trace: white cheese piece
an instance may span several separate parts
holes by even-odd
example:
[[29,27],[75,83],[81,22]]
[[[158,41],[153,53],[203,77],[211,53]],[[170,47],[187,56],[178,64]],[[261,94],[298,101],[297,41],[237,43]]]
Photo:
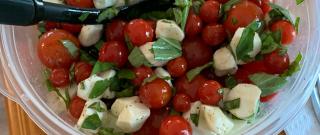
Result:
[[213,58],[214,64],[215,74],[220,77],[229,74],[235,74],[238,68],[236,62],[235,58],[233,56],[232,52],[228,49],[225,47],[219,49],[214,53]]
[[88,47],[93,45],[99,41],[102,35],[103,25],[99,24],[100,25],[85,25],[83,26],[79,35],[79,40],[81,44],[85,47]]
[[[144,1],[144,0],[116,0],[115,7],[130,6],[138,3]],[[127,1],[128,3],[125,2]]]
[[45,2],[53,3],[58,4],[64,4],[64,0],[42,0]]
[[[245,28],[238,28],[235,33],[230,43],[230,46],[232,50],[236,57],[236,49],[238,45],[241,38],[243,32]],[[253,43],[253,50],[247,54],[249,55],[249,56],[253,58],[260,52],[262,43],[261,44],[261,40],[258,33],[255,32]],[[237,63],[240,64],[244,64],[246,63],[241,60],[239,60],[236,58],[237,59]]]
[[93,1],[95,8],[100,9],[101,9],[113,6],[116,2],[118,0],[93,0]]
[[164,69],[160,67],[159,67],[154,70],[156,71],[154,71],[157,76],[158,77],[163,79],[167,79],[165,81],[172,87],[173,86],[171,80],[171,75]]
[[[116,71],[114,70],[110,70],[108,71],[107,71],[99,75],[100,76],[104,79],[110,79],[116,75]],[[115,97],[115,92],[110,90],[110,88],[107,88],[107,89],[104,93],[102,97],[108,99],[116,98]]]
[[116,99],[114,103],[112,104],[111,109],[112,114],[116,116],[119,116],[120,114],[123,110],[125,108],[130,105],[137,103],[140,103],[140,100],[138,96],[132,96],[134,97],[130,97],[120,98]]
[[149,50],[152,50],[152,46],[154,42],[147,42],[147,43],[139,47],[140,50],[151,65],[156,67],[160,67],[165,65],[168,61],[156,61],[154,57],[155,57],[153,53]]
[[183,40],[185,36],[183,31],[174,21],[170,20],[162,19],[163,20],[159,20],[157,21],[156,30],[156,36],[157,38],[162,37],[174,39],[180,41],[182,41]]
[[239,84],[233,88],[229,93],[227,97],[227,101],[228,101],[240,98],[240,107],[235,109],[229,110],[233,115],[241,119],[246,119],[252,116],[257,112],[259,104],[260,94],[261,96],[261,91],[256,85],[248,84]]

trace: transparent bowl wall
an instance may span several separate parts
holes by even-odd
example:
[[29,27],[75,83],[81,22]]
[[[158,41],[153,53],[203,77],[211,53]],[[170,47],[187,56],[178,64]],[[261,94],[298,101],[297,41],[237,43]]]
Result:
[[[25,27],[20,27],[6,26],[1,25],[0,30],[2,45],[0,48],[0,92],[4,95],[20,104],[28,114],[46,133],[55,135],[62,134],[82,134],[74,128],[75,120],[70,117],[66,112],[60,113],[56,113],[58,109],[48,105],[47,100],[48,91],[44,85],[44,79],[42,75],[43,68],[36,54],[36,47],[38,34],[35,26]],[[318,71],[318,66],[320,62],[319,29],[319,18],[317,14],[320,8],[318,0],[306,0],[302,5],[296,6],[294,0],[283,0],[278,3],[289,9],[295,17],[301,17],[300,27],[298,36],[294,43],[289,48],[289,54],[292,61],[298,52],[302,53],[304,57],[302,70],[297,74],[291,78],[286,86],[277,96],[277,97],[267,104],[263,104],[257,120],[253,123],[234,133],[241,134],[274,134],[282,130],[288,121],[294,117],[300,108],[305,104],[311,93]]]

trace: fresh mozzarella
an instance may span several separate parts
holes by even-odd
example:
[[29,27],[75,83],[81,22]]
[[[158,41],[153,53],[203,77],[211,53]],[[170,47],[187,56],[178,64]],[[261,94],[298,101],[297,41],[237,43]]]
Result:
[[[115,7],[129,6],[132,5],[136,4],[140,2],[145,1],[143,0],[116,0]],[[125,2],[127,1],[127,3]]]
[[[230,46],[232,50],[236,57],[236,49],[238,45],[241,38],[243,32],[245,28],[238,28],[233,37],[230,43]],[[247,54],[249,55],[249,56],[253,58],[260,52],[262,43],[261,44],[261,40],[258,34],[258,33],[255,32],[253,43],[253,50]],[[237,59],[237,63],[240,64],[244,64],[246,63],[241,60],[239,60],[236,58]]]
[[44,2],[48,2],[58,4],[64,4],[64,0],[43,0]]
[[116,116],[119,116],[121,112],[122,112],[125,107],[126,109],[126,107],[136,103],[140,103],[139,97],[137,96],[132,96],[134,97],[130,97],[120,98],[116,99],[114,103],[112,104],[111,109],[112,114]]
[[225,47],[219,49],[214,53],[213,57],[215,72],[216,75],[220,77],[228,74],[232,74],[236,73],[237,69],[238,69],[235,58],[233,56],[232,52],[228,49]]
[[93,1],[95,8],[100,9],[101,9],[113,6],[116,2],[118,0],[93,0]]
[[182,41],[183,40],[185,36],[183,31],[174,21],[170,20],[162,19],[163,20],[159,20],[157,21],[156,30],[156,36],[157,38],[162,37],[174,39],[180,41]]
[[79,40],[82,45],[86,47],[88,47],[95,44],[96,43],[100,40],[102,33],[103,27],[104,26],[100,24],[98,25],[87,25],[83,26],[79,35]]
[[240,98],[240,107],[235,109],[229,110],[233,115],[241,119],[246,119],[253,115],[257,112],[259,105],[259,101],[261,93],[261,91],[256,85],[248,84],[239,84],[233,88],[229,93],[227,96],[227,101],[228,101]]
[[155,69],[155,73],[157,76],[158,77],[163,79],[167,79],[165,81],[171,86],[173,86],[171,80],[171,75],[164,69],[160,67],[159,67]]
[[152,46],[154,42],[149,42],[139,47],[140,50],[151,65],[158,67],[164,66],[168,61],[156,61],[154,57],[155,57],[153,53],[149,50],[152,50]]

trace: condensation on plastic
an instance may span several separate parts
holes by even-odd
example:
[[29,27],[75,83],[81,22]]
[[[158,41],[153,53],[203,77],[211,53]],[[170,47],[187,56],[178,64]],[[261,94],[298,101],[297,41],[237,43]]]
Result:
[[[35,26],[29,27],[16,27],[4,25],[0,27],[1,42],[0,51],[0,82],[0,91],[4,94],[20,104],[31,118],[47,133],[56,135],[61,134],[82,134],[74,128],[75,120],[70,117],[66,112],[61,113],[56,111],[58,109],[50,107],[47,99],[49,94],[44,84],[44,79],[42,75],[42,66],[36,54],[36,46],[38,34]],[[320,21],[317,15],[320,11],[319,0],[306,0],[303,4],[296,6],[294,0],[281,0],[280,4],[292,11],[293,15],[301,17],[300,30],[297,38],[294,44],[289,47],[289,55],[292,60],[299,51],[304,55],[302,70],[290,79],[288,85],[270,102],[266,104],[262,104],[261,110],[256,121],[242,129],[234,132],[238,134],[275,134],[282,130],[288,121],[293,118],[305,103],[311,94],[319,69],[320,57],[320,48],[319,43],[320,31],[319,27]]]

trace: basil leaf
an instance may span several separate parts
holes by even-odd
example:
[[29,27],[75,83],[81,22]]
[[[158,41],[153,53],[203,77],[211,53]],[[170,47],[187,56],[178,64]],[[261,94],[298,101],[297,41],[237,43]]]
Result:
[[195,76],[196,77],[199,73],[200,74],[203,69],[204,71],[204,69],[209,67],[212,66],[213,66],[213,62],[210,62],[202,66],[198,67],[195,68],[189,71],[188,71],[186,75],[189,82],[193,80]]
[[102,95],[107,89],[111,84],[112,83],[112,79],[104,79],[106,80],[102,80],[98,81],[95,83],[93,88],[92,89],[91,93],[89,95],[89,99],[97,98],[98,97]]
[[255,33],[255,31],[253,29],[249,28],[245,28],[242,33],[240,40],[236,48],[236,55],[237,59],[241,60],[246,61],[250,60],[250,56],[247,54],[250,53],[253,49],[253,44]]
[[296,0],[296,5],[299,5],[305,1],[303,0]]
[[87,108],[90,108],[96,110],[98,112],[104,112],[107,110],[105,108],[101,107],[100,102],[96,102],[92,104]]
[[189,0],[175,0],[174,6],[175,5],[179,7],[185,7],[191,5],[191,4]]
[[146,85],[144,84],[151,82],[156,79],[159,78],[154,74],[149,77],[145,79],[144,78],[142,85]]
[[300,17],[297,17],[295,21],[295,24],[294,24],[296,32],[298,33],[299,31],[299,29]]
[[114,66],[114,64],[106,62],[103,62],[97,61],[94,66],[92,70],[91,76],[92,75],[106,71],[112,69]]
[[95,49],[96,47],[99,51],[102,46],[103,46],[104,42],[103,40],[100,40],[94,45]]
[[260,31],[263,27],[263,23],[261,21],[257,20],[254,21],[247,26],[247,28],[249,28],[255,31],[256,32]]
[[133,49],[133,45],[130,40],[130,39],[126,33],[125,36],[125,42],[129,51],[132,51]]
[[148,19],[157,21],[158,20],[163,19],[167,19],[171,20],[173,18],[169,12],[165,11],[150,11],[152,12],[145,13],[141,15],[141,18],[144,19]]
[[60,41],[63,45],[68,51],[74,59],[75,58],[79,55],[79,49],[72,41],[68,40],[60,40]]
[[224,102],[223,107],[225,110],[229,110],[236,109],[240,107],[240,98],[238,98],[236,99]]
[[122,70],[118,71],[118,78],[121,79],[134,79],[136,77],[134,72],[132,70],[126,69],[120,69]]
[[122,79],[121,81],[118,77],[113,77],[112,80],[112,82],[109,87],[110,91],[117,91],[121,90],[121,83]]
[[150,67],[151,65],[145,57],[138,47],[137,47],[133,48],[133,49],[128,57],[128,59],[132,66],[137,67],[141,66],[142,65],[148,66]]
[[192,7],[194,12],[197,14],[199,14],[201,6],[202,6],[205,1],[203,0],[194,0],[192,3]]
[[290,15],[290,12],[286,9],[280,6],[273,3],[269,3],[269,5],[270,5],[272,9],[269,13],[270,18],[273,19],[279,19],[283,18],[288,20],[289,21],[293,24],[293,22]]
[[281,77],[269,74],[263,73],[254,73],[256,74],[249,75],[249,79],[256,85],[261,89],[262,93],[261,92],[261,97],[267,96],[275,92],[281,88],[286,84],[287,80],[283,77]]
[[271,32],[266,32],[261,35],[262,44],[261,49],[261,54],[267,54],[272,52],[277,49],[281,47],[281,40],[280,42],[281,38],[279,41],[277,36],[276,38],[275,36],[279,35]]
[[97,113],[95,113],[87,117],[84,121],[81,126],[81,128],[95,130],[102,126],[102,122],[99,117]]
[[88,12],[84,12],[86,13],[80,14],[82,15],[77,18],[82,22],[85,21],[88,17],[90,13]]
[[119,11],[117,8],[111,7],[109,8],[108,8],[101,12],[98,17],[96,21],[99,23],[107,19],[110,20],[116,16],[118,15]]
[[229,76],[225,79],[225,83],[226,87],[231,89],[237,85],[237,81],[234,76]]
[[46,26],[45,22],[42,21],[38,23],[38,30],[40,33],[40,35],[38,36],[40,36],[44,33],[46,32],[45,24]]
[[232,20],[231,20],[233,25],[236,25],[238,22],[237,18],[233,17]]
[[98,135],[116,135],[113,133],[113,129],[106,128],[102,128],[98,131]]
[[174,59],[181,56],[182,54],[182,49],[179,41],[172,39],[161,37],[158,40],[153,43],[152,48],[153,51],[155,56],[155,60],[161,61],[165,61]]
[[303,58],[301,53],[299,53],[296,57],[294,61],[290,64],[289,68],[282,74],[279,76],[283,77],[287,77],[291,76],[295,73],[299,71],[301,68],[300,61],[301,63],[302,58]]
[[96,59],[94,58],[86,52],[82,50],[80,50],[80,59],[81,61],[85,61],[93,65],[95,65],[96,61]]
[[197,126],[198,126],[199,120],[199,114],[190,114],[190,118],[193,123]]
[[49,79],[46,79],[45,84],[46,82],[46,86],[49,92],[58,90],[54,87]]
[[116,92],[115,95],[117,98],[126,97],[130,97],[134,95],[134,87],[130,87],[126,89],[125,89],[120,92]]
[[232,7],[232,6],[240,2],[242,0],[229,0],[228,2],[222,5],[219,12],[220,16],[221,17],[225,15],[227,11],[228,12]]
[[191,4],[191,1],[193,0],[186,0],[189,1],[189,4],[183,8],[182,12],[181,25],[180,23],[181,27],[181,28],[184,32],[185,30],[185,29],[188,17]]
[[176,8],[172,8],[171,11],[174,17],[175,22],[179,25],[180,24],[182,23],[182,11],[180,9]]

